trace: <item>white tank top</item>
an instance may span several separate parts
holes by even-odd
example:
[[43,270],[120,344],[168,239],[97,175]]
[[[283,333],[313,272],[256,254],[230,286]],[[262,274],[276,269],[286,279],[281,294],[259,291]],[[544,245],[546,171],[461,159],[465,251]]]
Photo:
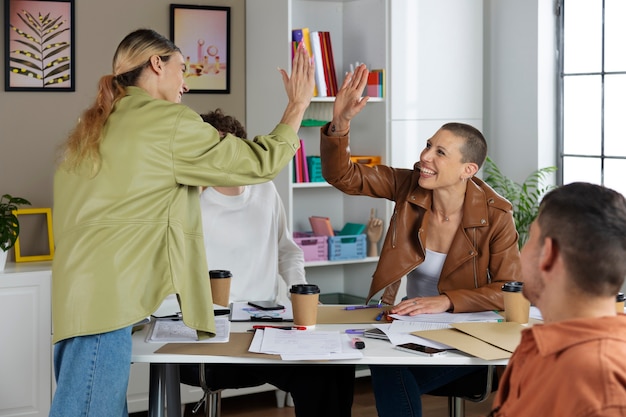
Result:
[[408,298],[435,296],[440,295],[437,287],[440,276],[447,254],[437,252],[426,249],[425,261],[407,275],[407,294]]

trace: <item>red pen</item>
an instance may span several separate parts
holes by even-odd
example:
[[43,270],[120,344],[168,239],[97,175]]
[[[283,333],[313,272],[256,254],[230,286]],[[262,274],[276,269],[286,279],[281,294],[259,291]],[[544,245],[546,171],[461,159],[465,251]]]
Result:
[[303,326],[281,326],[261,325],[253,325],[253,329],[259,329],[272,328],[286,330],[306,330],[307,328]]

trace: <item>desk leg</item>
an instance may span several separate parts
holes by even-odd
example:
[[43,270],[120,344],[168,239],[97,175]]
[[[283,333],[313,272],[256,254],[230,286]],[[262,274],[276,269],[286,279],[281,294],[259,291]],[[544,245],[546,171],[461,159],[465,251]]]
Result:
[[165,417],[165,394],[166,372],[166,364],[158,363],[150,363],[149,392],[149,408],[148,413],[149,417]]
[[165,385],[166,393],[168,417],[181,417],[181,410],[180,377],[179,367],[178,364],[166,364],[166,381]]

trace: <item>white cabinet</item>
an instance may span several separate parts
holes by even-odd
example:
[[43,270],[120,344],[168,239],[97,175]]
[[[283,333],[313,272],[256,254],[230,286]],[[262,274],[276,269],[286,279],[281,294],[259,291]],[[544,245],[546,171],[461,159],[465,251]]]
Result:
[[4,271],[0,272],[0,350],[0,416],[37,416],[44,417],[48,415],[51,401],[52,375],[51,322],[51,274],[50,263],[20,264],[8,263]]
[[468,123],[482,130],[483,118],[483,0],[390,0],[390,41],[389,100],[390,136],[392,143],[389,160],[393,166],[411,168],[428,140],[445,122],[455,121]]
[[[246,34],[247,67],[246,76],[247,92],[246,103],[247,129],[251,135],[270,131],[281,117],[286,101],[282,80],[276,70],[277,66],[289,70],[291,62],[290,42],[292,29],[307,27],[312,31],[330,31],[339,86],[343,80],[343,76],[353,62],[362,62],[375,69],[388,68],[388,0],[322,1],[298,0],[248,0],[246,4],[247,25]],[[292,231],[310,231],[308,218],[313,215],[328,216],[334,229],[341,229],[346,222],[367,223],[372,208],[376,209],[377,215],[387,223],[390,216],[390,205],[384,200],[345,195],[327,184],[296,184],[292,183],[293,169],[291,164],[280,173],[275,182],[285,206]],[[338,261],[318,262],[307,265],[307,280],[320,286],[322,293],[346,293],[363,297],[367,294],[377,258],[345,262]],[[383,161],[388,161],[389,131],[387,100],[374,98],[353,122],[351,128],[351,150],[354,155],[380,155]],[[302,127],[298,133],[305,143],[307,155],[319,155],[319,127]],[[309,110],[318,118],[321,113],[329,121],[332,114],[332,98],[315,99]]]

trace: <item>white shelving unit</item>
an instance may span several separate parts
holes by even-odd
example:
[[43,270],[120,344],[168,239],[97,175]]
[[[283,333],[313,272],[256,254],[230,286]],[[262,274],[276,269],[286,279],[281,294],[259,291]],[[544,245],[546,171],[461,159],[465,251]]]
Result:
[[[351,128],[351,150],[354,155],[380,155],[383,163],[396,167],[412,168],[428,138],[443,124],[450,121],[466,122],[482,129],[483,118],[483,0],[263,0],[248,0],[246,4],[247,22],[246,42],[247,52],[247,128],[251,134],[269,132],[280,118],[286,102],[281,79],[276,73],[276,66],[290,68],[291,55],[289,46],[292,28],[308,27],[312,31],[330,31],[338,78],[342,80],[351,63],[364,62],[370,69],[385,68],[387,97],[370,101],[363,112],[354,119]],[[276,178],[275,183],[284,203],[293,231],[309,230],[308,217],[313,214],[329,216],[334,228],[341,228],[345,222],[366,222],[371,208],[377,208],[377,216],[383,219],[386,227],[392,212],[392,204],[380,199],[346,196],[329,186],[308,184],[292,184],[292,169],[290,165]],[[321,286],[323,293],[341,292],[361,296],[366,296],[376,260],[367,259],[352,263],[315,263],[307,266],[307,279]],[[314,154],[319,145],[319,127],[300,128],[308,155]],[[327,112],[329,120],[332,109],[332,98],[315,98],[309,110],[316,115]]]
[[[282,81],[276,73],[276,66],[289,69],[291,61],[291,29],[307,27],[312,31],[330,31],[337,76],[340,85],[351,63],[362,62],[375,69],[388,67],[388,0],[323,1],[319,0],[274,0],[262,1],[248,0],[246,4],[247,24],[246,34],[247,64],[247,129],[252,134],[269,131],[280,118],[286,102]],[[309,215],[329,216],[334,229],[341,229],[346,222],[367,223],[372,208],[376,209],[378,217],[387,222],[390,214],[390,205],[384,200],[346,195],[325,183],[292,183],[293,167],[288,165],[274,181],[283,200],[292,231],[310,231]],[[320,286],[322,293],[343,293],[365,297],[378,259],[370,257],[361,260],[312,262],[307,264],[307,280]],[[369,101],[366,108],[353,122],[351,128],[352,142],[351,147],[353,155],[380,155],[384,162],[388,159],[388,100],[375,98]],[[315,97],[305,117],[328,120],[332,117],[333,97]],[[307,155],[319,155],[319,127],[302,127],[298,133],[304,141]]]

